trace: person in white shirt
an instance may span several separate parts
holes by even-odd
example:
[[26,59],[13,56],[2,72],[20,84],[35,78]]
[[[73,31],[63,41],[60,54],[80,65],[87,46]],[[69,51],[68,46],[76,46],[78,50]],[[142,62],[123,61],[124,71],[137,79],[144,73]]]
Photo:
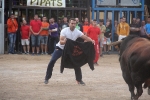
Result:
[[[90,42],[94,43],[96,42],[82,33],[82,32],[75,28],[76,26],[76,20],[73,18],[72,17],[69,21],[69,27],[62,29],[61,33],[60,34],[60,40],[56,45],[56,49],[55,49],[51,59],[48,65],[46,74],[44,83],[47,84],[48,84],[48,80],[51,78],[54,65],[57,60],[62,56],[62,52],[64,48],[67,38],[72,40],[74,41],[79,37],[80,37],[86,41],[92,41]],[[78,84],[85,85],[85,84],[82,80],[82,75],[81,68],[77,68],[79,69],[73,69],[75,70],[76,80]]]

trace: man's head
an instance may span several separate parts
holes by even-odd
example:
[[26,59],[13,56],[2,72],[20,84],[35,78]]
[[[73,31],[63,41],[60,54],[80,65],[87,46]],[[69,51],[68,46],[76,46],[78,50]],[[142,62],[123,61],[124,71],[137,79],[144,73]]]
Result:
[[95,18],[93,21],[93,26],[97,26],[97,20]]
[[21,21],[24,22],[21,24],[26,25],[27,24],[26,20]]
[[110,24],[109,20],[107,23],[106,21],[106,26],[109,26]]
[[133,18],[132,21],[132,23],[136,23],[136,18]]
[[83,21],[88,22],[88,18],[84,18],[86,19]]
[[61,19],[60,20],[59,18],[58,23],[61,24]]
[[69,21],[69,26],[71,30],[74,30],[76,26],[76,20],[73,18],[72,17]]
[[54,23],[55,19],[54,21],[54,18],[51,18],[50,21],[50,23]]
[[141,23],[142,26],[145,26],[145,22],[144,19]]
[[140,18],[137,18],[136,21],[138,23],[140,23]]
[[42,19],[43,22],[46,22],[47,20],[48,19],[44,16]]
[[34,16],[34,20],[39,20],[39,18],[37,14],[35,15]]
[[99,24],[102,25],[104,24],[104,20],[101,19]]
[[11,14],[10,18],[13,19],[15,18],[14,14]]
[[79,24],[79,19],[77,18],[75,18],[77,24],[78,22]]
[[91,19],[90,24],[93,25],[93,20],[92,21]]
[[67,17],[64,17],[63,19],[64,23],[67,23],[68,20]]
[[124,23],[126,22],[126,18],[124,16],[122,19],[123,24]]

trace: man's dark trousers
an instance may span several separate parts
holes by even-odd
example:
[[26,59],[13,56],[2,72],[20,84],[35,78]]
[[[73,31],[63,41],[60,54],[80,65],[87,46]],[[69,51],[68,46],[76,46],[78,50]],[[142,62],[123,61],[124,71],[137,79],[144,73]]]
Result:
[[[48,65],[46,74],[45,79],[45,80],[49,80],[51,78],[53,69],[55,63],[62,55],[63,49],[62,51],[59,47],[55,47],[57,48],[55,49],[51,59]],[[80,66],[79,68],[74,69],[75,71],[76,79],[77,81],[81,81],[82,79],[82,74]]]

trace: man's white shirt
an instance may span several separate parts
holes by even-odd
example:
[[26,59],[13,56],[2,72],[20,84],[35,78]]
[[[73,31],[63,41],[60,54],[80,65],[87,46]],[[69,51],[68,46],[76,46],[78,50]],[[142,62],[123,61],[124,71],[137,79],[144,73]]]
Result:
[[[75,28],[73,32],[72,30],[71,32],[70,27],[69,27],[62,29],[62,30],[60,34],[60,36],[64,36],[66,38],[70,39],[74,41],[79,37],[80,37],[85,34],[82,33],[82,32]],[[55,45],[61,48],[61,49],[65,49],[64,48],[65,45],[61,45],[60,42],[60,41]]]

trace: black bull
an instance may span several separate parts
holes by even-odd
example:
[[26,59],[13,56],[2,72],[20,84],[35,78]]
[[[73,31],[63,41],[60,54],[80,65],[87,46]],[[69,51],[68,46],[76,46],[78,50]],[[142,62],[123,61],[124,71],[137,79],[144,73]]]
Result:
[[[148,91],[149,93],[150,91],[150,40],[143,38],[137,37],[139,36],[133,36],[131,35],[125,38],[120,42],[115,43],[113,44],[112,42],[112,45],[119,45],[120,54],[119,61],[121,66],[122,74],[123,77],[126,83],[128,84],[129,90],[131,93],[131,100],[138,100],[138,99],[142,94],[143,92],[142,85],[144,82],[144,88],[149,88]],[[135,95],[134,90],[136,86],[137,92]]]

